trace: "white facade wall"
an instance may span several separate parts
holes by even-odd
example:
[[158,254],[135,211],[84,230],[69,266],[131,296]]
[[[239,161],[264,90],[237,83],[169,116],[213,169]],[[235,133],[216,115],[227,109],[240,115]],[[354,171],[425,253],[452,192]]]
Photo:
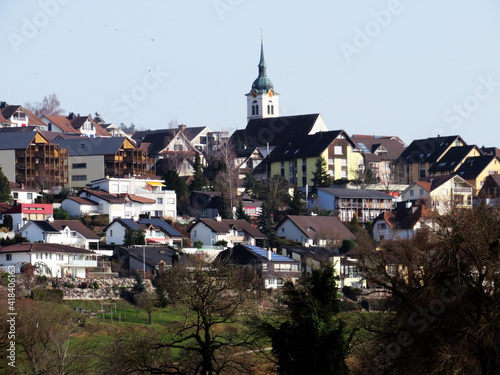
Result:
[[117,222],[115,222],[108,227],[106,231],[106,244],[115,244],[119,245],[123,244],[126,231],[126,229],[124,226]]
[[98,205],[82,205],[70,199],[66,199],[61,202],[61,207],[66,211],[67,211],[70,217],[78,217],[82,216],[86,214],[91,215],[95,215],[99,213]]
[[1,255],[0,253],[0,265],[5,266],[15,265],[15,272],[20,274],[21,270],[21,266],[26,263],[30,263],[31,261],[31,257],[29,253],[21,252],[17,253],[11,253],[12,257],[12,260],[8,261],[7,258],[7,254],[2,253]]
[[304,246],[311,246],[313,241],[313,240],[308,238],[292,221],[288,219],[281,224],[277,229],[277,233],[278,237],[283,237],[290,240],[300,242]]
[[90,243],[98,243],[100,240],[92,239],[87,239],[78,232],[71,230],[67,227],[61,232],[57,233],[45,233],[42,228],[30,222],[28,222],[21,230],[21,235],[26,238],[31,242],[41,242],[59,244],[81,248],[90,249]]
[[214,243],[218,241],[216,234],[212,230],[212,229],[208,227],[202,222],[198,222],[190,231],[191,238],[191,242],[194,243],[200,240],[206,246],[210,246],[214,244]]

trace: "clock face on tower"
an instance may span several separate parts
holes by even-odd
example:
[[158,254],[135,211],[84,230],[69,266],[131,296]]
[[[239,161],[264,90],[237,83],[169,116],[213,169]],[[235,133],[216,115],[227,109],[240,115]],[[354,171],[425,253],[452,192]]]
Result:
[[269,89],[268,93],[269,97],[272,97],[274,95],[274,91],[271,89]]
[[252,97],[255,97],[253,98],[257,97],[257,90],[255,89],[253,89],[251,93]]

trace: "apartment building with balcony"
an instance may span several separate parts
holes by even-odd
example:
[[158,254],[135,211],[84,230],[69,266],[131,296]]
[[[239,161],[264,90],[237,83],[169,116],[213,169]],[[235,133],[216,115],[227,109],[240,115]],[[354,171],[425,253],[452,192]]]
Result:
[[344,222],[350,221],[356,213],[359,223],[365,223],[371,221],[381,213],[392,209],[396,198],[381,192],[373,190],[363,189],[329,188],[318,188],[318,192],[317,196],[309,200],[309,207],[329,210],[337,214],[340,220]]
[[110,138],[87,138],[65,139],[58,138],[53,141],[68,150],[69,158],[69,180],[68,187],[75,188],[83,188],[92,181],[108,177],[117,177],[124,176],[150,178],[155,176],[155,160],[146,156],[145,152],[141,150],[130,140],[124,137],[112,137]]
[[49,189],[64,186],[68,181],[68,153],[66,149],[57,144],[52,143],[38,131],[0,132],[0,162],[2,169],[8,180],[30,187]]

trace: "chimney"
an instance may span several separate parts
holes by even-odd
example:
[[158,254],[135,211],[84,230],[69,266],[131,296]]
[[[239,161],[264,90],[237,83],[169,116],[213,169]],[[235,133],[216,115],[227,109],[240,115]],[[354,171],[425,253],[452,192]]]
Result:
[[7,104],[5,101],[1,101],[0,104],[0,109],[6,108]]
[[183,124],[182,124],[178,126],[178,130],[182,132],[184,132],[187,127],[187,125]]
[[20,186],[23,191],[25,187],[24,183],[21,183]]
[[220,222],[221,221],[221,217],[222,216],[218,215],[215,217],[216,221]]
[[75,117],[75,116],[73,112],[70,112],[68,116],[68,119],[71,120]]
[[267,251],[267,259],[270,261],[272,258],[272,252],[269,248]]

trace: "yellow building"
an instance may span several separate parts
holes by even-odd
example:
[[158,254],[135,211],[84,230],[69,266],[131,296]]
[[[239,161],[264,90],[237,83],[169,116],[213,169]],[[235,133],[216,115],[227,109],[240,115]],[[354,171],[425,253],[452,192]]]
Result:
[[304,187],[307,185],[312,185],[313,173],[317,169],[315,165],[318,157],[323,157],[327,162],[327,170],[332,180],[343,179],[354,179],[358,177],[358,168],[363,165],[363,156],[354,143],[344,130],[338,130],[336,131],[321,132],[301,137],[291,137],[288,141],[284,141],[271,152],[269,159],[271,175],[279,175],[287,179],[290,184],[295,184],[299,187]]
[[483,185],[485,180],[489,175],[500,174],[500,158],[495,155],[481,155],[483,156],[469,157],[456,172],[457,175],[461,177],[474,187],[478,192]]
[[405,149],[396,162],[397,177],[399,183],[409,184],[422,178],[430,176],[430,168],[442,158],[451,148],[455,147],[466,146],[466,144],[460,136],[456,135],[455,136],[439,137],[415,140]]

